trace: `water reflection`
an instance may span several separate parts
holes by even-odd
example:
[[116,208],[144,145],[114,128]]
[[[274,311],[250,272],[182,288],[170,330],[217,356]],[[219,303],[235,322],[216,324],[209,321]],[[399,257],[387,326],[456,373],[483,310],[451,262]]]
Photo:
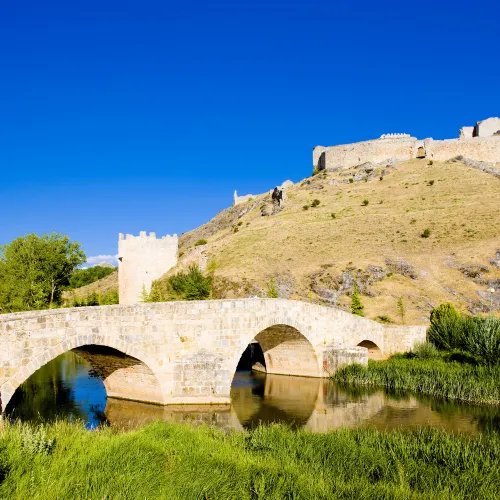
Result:
[[69,351],[43,367],[18,389],[7,409],[9,416],[27,421],[52,420],[56,418],[83,419],[89,427],[104,423],[123,428],[136,427],[155,420],[166,420],[178,422],[205,423],[228,429],[252,428],[260,423],[282,422],[293,428],[304,428],[317,433],[340,427],[355,427],[361,425],[371,425],[380,429],[405,428],[426,425],[444,429],[449,432],[465,432],[470,433],[498,431],[500,427],[500,409],[496,407],[478,407],[454,404],[423,397],[391,394],[376,390],[343,389],[329,380],[271,375],[248,371],[236,372],[231,393],[232,406],[207,405],[191,406],[176,405],[167,407],[111,398],[107,398],[102,381],[94,376],[89,362]]

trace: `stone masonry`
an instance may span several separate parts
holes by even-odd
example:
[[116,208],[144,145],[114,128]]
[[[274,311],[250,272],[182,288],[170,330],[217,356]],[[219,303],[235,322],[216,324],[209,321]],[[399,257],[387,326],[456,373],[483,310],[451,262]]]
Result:
[[459,156],[475,161],[494,163],[500,162],[500,118],[490,118],[477,123],[475,127],[463,127],[460,131],[460,137],[456,139],[437,140],[429,139],[419,140],[406,134],[383,134],[381,138],[350,144],[329,147],[317,146],[313,149],[313,168],[320,170],[344,170],[367,162],[380,163],[399,161],[405,161],[415,158],[423,158],[439,161],[446,161]]
[[141,300],[142,291],[150,292],[153,281],[159,278],[177,264],[178,242],[177,235],[168,235],[158,240],[153,232],[148,235],[144,231],[138,236],[120,234],[118,243],[119,281],[119,300],[121,305],[129,305],[137,303]]
[[4,410],[16,389],[39,368],[64,352],[89,346],[103,346],[120,351],[107,369],[94,353],[93,362],[103,374],[105,385],[114,397],[167,404],[229,404],[231,383],[239,360],[247,345],[255,339],[260,343],[263,350],[267,369],[270,373],[319,377],[329,376],[339,365],[354,361],[367,363],[368,350],[357,345],[364,341],[374,342],[383,353],[408,350],[417,342],[426,340],[426,327],[420,326],[386,328],[380,324],[339,310],[302,302],[279,299],[241,299],[231,300],[154,303],[62,309],[0,315],[0,413]]

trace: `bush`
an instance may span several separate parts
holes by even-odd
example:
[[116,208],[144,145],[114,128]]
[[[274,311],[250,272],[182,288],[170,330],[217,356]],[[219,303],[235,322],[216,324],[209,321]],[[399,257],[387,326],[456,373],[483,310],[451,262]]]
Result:
[[429,166],[433,165],[433,160],[429,160],[428,165],[431,165]]
[[309,205],[305,205],[302,207],[304,211],[308,210],[309,209]]
[[311,204],[311,207],[316,207],[320,205],[320,200],[316,199],[315,198]]
[[443,304],[431,312],[431,325],[428,331],[428,338],[438,349],[450,351],[460,356],[464,356],[474,361],[484,364],[500,364],[500,319],[495,317],[480,318],[460,315],[451,304]]
[[435,182],[434,180],[430,180],[428,183],[428,186],[433,186]]
[[204,300],[210,298],[211,292],[212,276],[204,276],[197,265],[191,265],[186,273],[182,271],[168,278],[167,287],[168,292],[167,296],[167,300]]
[[421,235],[422,238],[427,238],[429,237],[431,233],[430,229],[426,228]]
[[351,185],[354,181],[354,179],[353,178],[349,178],[349,183],[351,183]]
[[206,244],[209,242],[205,239],[201,239],[197,241],[196,241],[194,245],[195,246],[201,246]]
[[335,213],[331,213],[331,217],[332,219],[336,219],[336,214]]
[[439,352],[435,345],[429,342],[420,342],[415,345],[411,351],[417,358],[423,359],[427,359],[439,357]]
[[375,316],[375,321],[385,324],[389,324],[393,323],[393,322],[389,316],[385,315],[380,315],[376,317]]
[[366,200],[363,200],[362,204],[363,206],[367,206],[369,204],[369,200],[365,199]]
[[279,296],[279,291],[276,282],[275,278],[271,278],[268,283],[267,287],[266,296],[269,298],[278,298]]

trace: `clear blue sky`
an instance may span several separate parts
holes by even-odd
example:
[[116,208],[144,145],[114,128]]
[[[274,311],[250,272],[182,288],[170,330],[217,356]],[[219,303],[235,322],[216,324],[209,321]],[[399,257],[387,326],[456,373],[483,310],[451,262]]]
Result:
[[2,205],[0,244],[27,233],[61,232],[80,242],[88,256],[116,253],[118,232],[137,234],[141,230],[180,234],[197,226],[231,204],[234,188],[241,194],[262,192],[289,178],[295,182],[310,174],[312,148],[379,137],[382,133],[406,132],[418,137],[455,138],[460,127],[500,113],[500,3],[496,0],[470,2],[441,0],[368,2],[300,1],[205,1],[3,0],[0,5],[0,198]]

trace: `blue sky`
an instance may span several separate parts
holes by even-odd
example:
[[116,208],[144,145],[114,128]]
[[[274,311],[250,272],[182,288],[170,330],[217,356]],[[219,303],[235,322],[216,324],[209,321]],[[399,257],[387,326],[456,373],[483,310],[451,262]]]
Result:
[[0,243],[7,243],[21,234],[58,231],[81,243],[88,256],[116,253],[118,232],[138,234],[140,230],[180,234],[201,224],[232,203],[232,191],[260,193],[287,179],[297,181],[310,174],[312,149],[316,144],[331,145],[379,137],[382,133],[406,132],[418,137],[455,138],[460,127],[500,113],[500,3],[492,0],[465,3],[457,1],[380,2],[252,1],[173,2],[85,0],[61,1],[3,0],[0,5],[0,193],[2,208]]

